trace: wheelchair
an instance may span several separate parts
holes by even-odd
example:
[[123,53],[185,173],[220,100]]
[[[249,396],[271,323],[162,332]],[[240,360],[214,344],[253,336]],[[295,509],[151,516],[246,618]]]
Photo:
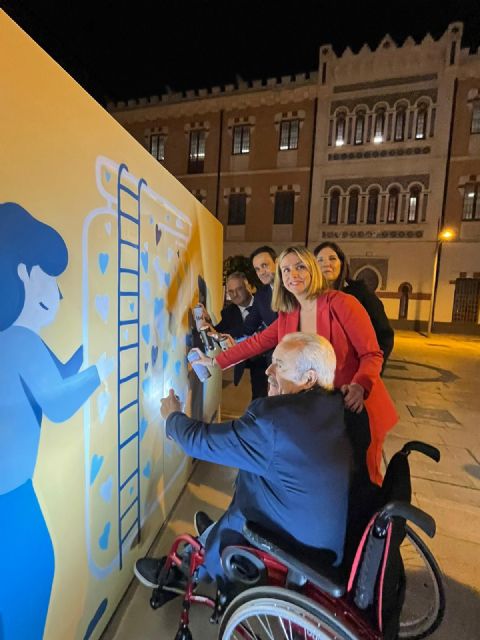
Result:
[[212,608],[210,622],[219,624],[218,640],[393,640],[400,638],[419,640],[431,634],[441,624],[445,606],[445,596],[440,570],[432,555],[420,537],[406,522],[412,523],[430,537],[435,535],[435,522],[431,516],[411,504],[411,484],[408,457],[412,451],[420,452],[438,462],[440,458],[439,450],[419,441],[410,441],[391,458],[381,487],[376,487],[368,498],[371,508],[363,513],[366,523],[357,521],[355,526],[348,526],[344,560],[341,567],[332,566],[332,552],[309,548],[286,541],[255,523],[247,521],[243,533],[248,545],[227,546],[222,553],[222,564],[227,581],[217,585],[215,598],[199,594],[195,578],[204,558],[204,549],[196,539],[187,534],[176,537],[160,572],[159,585],[152,593],[150,604],[155,610],[174,596],[168,586],[170,572],[176,567],[185,569],[185,560],[179,551],[187,544],[191,547],[180,622],[175,640],[193,640],[189,625],[189,613],[192,604],[201,604]]

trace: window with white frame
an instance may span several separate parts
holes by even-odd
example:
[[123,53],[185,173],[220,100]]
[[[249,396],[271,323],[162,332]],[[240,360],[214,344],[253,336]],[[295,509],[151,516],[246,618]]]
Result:
[[244,225],[246,220],[246,193],[233,193],[229,195],[228,208],[228,225]]
[[150,137],[150,154],[158,160],[163,162],[165,158],[165,146],[166,136],[161,134],[151,134]]
[[357,145],[363,144],[364,140],[365,120],[365,113],[361,111],[357,113],[355,121],[354,143]]
[[377,144],[383,142],[384,138],[385,120],[385,109],[381,109],[377,110],[375,117],[374,137],[373,142]]
[[348,224],[356,224],[357,222],[358,209],[359,197],[359,193],[360,193],[358,188],[354,188],[349,191],[348,211],[347,220]]
[[472,104],[472,115],[470,132],[475,134],[480,133],[480,100],[475,100]]
[[419,106],[417,110],[417,115],[415,131],[415,139],[426,139],[427,122],[428,106],[422,103]]
[[283,191],[278,191],[275,193],[274,210],[274,224],[293,224],[294,216],[294,208],[295,192],[292,190],[287,190]]
[[282,120],[280,124],[279,147],[280,150],[293,150],[298,148],[299,134],[299,119],[292,119],[290,120]]
[[190,132],[189,155],[189,162],[188,173],[199,173],[203,172],[205,157],[205,148],[206,134],[205,130],[193,130]]
[[389,191],[388,201],[387,218],[387,223],[396,223],[398,210],[399,198],[400,191],[399,191],[398,187],[392,187]]
[[397,109],[395,117],[395,121],[394,140],[397,141],[403,141],[404,139],[405,126],[406,116],[406,109],[402,106]]
[[415,186],[410,189],[408,201],[407,222],[410,223],[415,223],[418,221],[418,217],[420,197],[420,188],[417,186]]
[[377,221],[377,216],[379,196],[379,188],[372,188],[369,192],[368,198],[367,213],[367,221],[366,219],[367,224],[375,224]]
[[466,221],[476,220],[480,220],[480,183],[476,182],[465,185],[463,205],[462,219]]
[[339,113],[336,118],[335,137],[335,146],[342,146],[345,144],[346,124],[346,117],[344,113]]
[[246,154],[250,153],[250,125],[238,125],[233,127],[233,138],[232,153],[233,155]]
[[329,224],[338,224],[338,219],[340,200],[340,191],[337,189],[333,189],[330,195],[329,220]]

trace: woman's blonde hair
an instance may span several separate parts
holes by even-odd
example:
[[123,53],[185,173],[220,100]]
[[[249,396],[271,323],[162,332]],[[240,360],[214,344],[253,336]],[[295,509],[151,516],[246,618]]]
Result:
[[272,298],[272,308],[274,311],[289,312],[297,308],[299,304],[295,296],[286,289],[283,283],[281,268],[281,263],[286,256],[292,253],[296,255],[299,260],[305,264],[312,278],[306,291],[306,298],[309,300],[315,299],[324,293],[329,288],[328,283],[322,273],[313,253],[305,247],[301,246],[291,246],[282,251],[277,260],[275,274]]

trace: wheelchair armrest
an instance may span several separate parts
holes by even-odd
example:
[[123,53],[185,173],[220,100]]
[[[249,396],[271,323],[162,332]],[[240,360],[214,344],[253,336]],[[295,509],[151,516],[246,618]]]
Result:
[[379,512],[375,520],[375,529],[378,525],[381,529],[393,517],[400,517],[415,524],[425,533],[433,539],[436,531],[436,525],[435,521],[429,514],[407,502],[397,501],[393,501],[386,504]]
[[247,540],[255,547],[267,553],[293,571],[299,573],[309,581],[323,591],[336,598],[342,597],[346,590],[346,582],[344,574],[340,568],[331,566],[336,554],[328,550],[322,551],[297,543],[293,544],[283,539],[277,534],[253,522],[248,522],[244,525],[243,533]]
[[438,463],[440,460],[440,452],[437,448],[433,446],[420,441],[408,441],[402,448],[402,452],[409,455],[411,451],[415,451],[419,452],[433,460]]

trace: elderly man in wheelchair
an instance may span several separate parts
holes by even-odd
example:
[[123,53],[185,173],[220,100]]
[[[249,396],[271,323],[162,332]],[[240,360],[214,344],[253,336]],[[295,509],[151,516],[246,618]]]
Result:
[[[410,504],[410,481],[407,457],[413,447],[435,456],[424,444],[410,443],[391,460],[382,489],[365,482],[365,452],[352,451],[345,425],[342,394],[333,390],[335,355],[329,342],[314,334],[296,333],[285,336],[274,351],[271,365],[267,370],[271,391],[269,397],[254,400],[241,418],[224,423],[208,424],[186,417],[173,390],[162,401],[161,412],[166,421],[167,436],[174,439],[191,457],[239,468],[235,492],[229,508],[215,524],[201,511],[194,516],[198,537],[179,535],[165,559],[141,558],[135,564],[135,574],[144,584],[154,588],[150,603],[155,609],[177,595],[183,593],[183,606],[176,640],[190,640],[189,611],[192,602],[212,607],[211,622],[220,622],[218,637],[251,640],[313,638],[378,639],[426,637],[422,635],[398,635],[405,582],[400,550],[407,518],[433,536],[434,520]],[[199,595],[196,588],[201,581],[216,580],[216,598]]]

